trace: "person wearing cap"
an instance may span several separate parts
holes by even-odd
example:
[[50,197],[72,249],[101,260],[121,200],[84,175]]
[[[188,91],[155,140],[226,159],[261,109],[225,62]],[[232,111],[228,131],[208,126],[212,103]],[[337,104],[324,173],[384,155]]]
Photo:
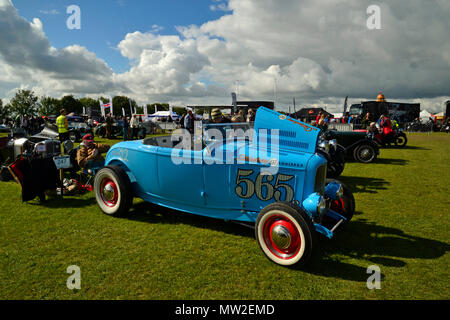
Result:
[[83,140],[77,153],[77,162],[81,168],[85,168],[88,163],[97,165],[102,166],[104,162],[104,157],[103,159],[102,153],[106,153],[110,149],[110,145],[104,144],[94,143],[94,138],[92,134],[86,134],[83,138]]
[[227,123],[231,122],[230,119],[229,119],[224,116],[219,108],[216,108],[212,110],[211,115],[211,122],[209,123]]

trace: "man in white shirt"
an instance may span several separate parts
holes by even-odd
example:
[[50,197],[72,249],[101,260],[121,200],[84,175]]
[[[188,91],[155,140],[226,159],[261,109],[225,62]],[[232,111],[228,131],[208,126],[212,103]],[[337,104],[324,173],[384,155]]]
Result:
[[136,138],[135,137],[137,138],[138,132],[139,122],[135,115],[134,114],[130,121],[131,133],[131,138],[132,140]]

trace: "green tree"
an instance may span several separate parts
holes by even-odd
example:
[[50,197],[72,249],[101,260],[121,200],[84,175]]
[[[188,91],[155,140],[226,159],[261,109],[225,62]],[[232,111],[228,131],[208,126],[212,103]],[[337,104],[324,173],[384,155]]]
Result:
[[144,107],[140,106],[139,106],[135,108],[136,112],[136,114],[144,114]]
[[79,101],[85,109],[86,113],[90,112],[89,111],[89,109],[93,111],[95,110],[96,111],[100,112],[100,104],[99,100],[97,100],[90,98],[86,97],[84,98],[80,98]]
[[184,114],[188,113],[187,112],[186,108],[180,107],[173,107],[173,112],[174,112],[181,116]]
[[65,109],[66,110],[68,114],[74,112],[72,113],[78,114],[82,114],[83,109],[83,105],[81,104],[79,100],[74,98],[73,95],[67,95],[69,96],[64,96],[61,100],[61,107]]
[[126,96],[115,96],[113,99],[113,103],[114,115],[122,115],[122,108],[124,109],[127,116],[130,116],[130,100],[131,100],[131,104],[133,108],[133,112],[138,106],[136,102],[136,101],[129,98]]
[[155,112],[155,106],[156,106],[158,111],[169,111],[169,104],[165,103],[164,104],[160,103],[155,103],[151,104],[147,104],[147,107],[148,111],[150,114]]
[[11,116],[10,113],[10,106],[9,104],[3,105],[3,103],[1,99],[0,100],[0,120],[2,120],[6,118]]
[[33,91],[29,90],[25,90],[20,89],[16,93],[14,97],[10,102],[11,112],[17,115],[23,116],[24,115],[32,116],[37,115],[40,105],[38,101],[38,97],[34,93]]
[[52,97],[42,96],[40,99],[40,103],[39,114],[45,116],[55,115],[59,115],[60,113],[61,105],[62,105],[60,100]]

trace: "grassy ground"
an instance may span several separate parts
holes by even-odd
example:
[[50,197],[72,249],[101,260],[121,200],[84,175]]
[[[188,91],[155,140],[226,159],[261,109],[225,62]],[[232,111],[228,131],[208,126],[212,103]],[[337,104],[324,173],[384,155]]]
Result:
[[[341,179],[352,188],[356,199],[357,213],[351,223],[332,241],[321,239],[318,253],[305,270],[293,270],[275,265],[265,258],[255,241],[252,230],[235,224],[189,215],[151,205],[135,198],[131,216],[125,219],[112,218],[102,214],[96,204],[93,194],[52,200],[42,205],[37,200],[21,204],[19,186],[14,183],[0,183],[0,295],[0,299],[449,299],[449,217],[450,209],[449,193],[450,134],[408,134],[408,147],[404,149],[383,149],[378,163],[368,165],[348,163]],[[70,291],[66,288],[67,268],[70,264],[81,267],[81,290]],[[381,290],[367,290],[367,268],[370,264],[379,266],[382,274]]]

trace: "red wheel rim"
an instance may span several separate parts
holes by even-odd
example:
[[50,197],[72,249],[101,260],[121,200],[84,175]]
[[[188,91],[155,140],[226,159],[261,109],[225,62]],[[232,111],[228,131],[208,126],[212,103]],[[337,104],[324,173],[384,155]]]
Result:
[[280,215],[275,215],[270,217],[264,222],[263,231],[264,242],[269,251],[278,258],[286,260],[294,258],[299,252],[301,248],[301,236],[295,224],[287,217]]
[[118,190],[116,183],[111,179],[109,178],[105,178],[100,185],[100,188],[101,198],[105,205],[109,207],[114,207],[118,202],[119,193]]

